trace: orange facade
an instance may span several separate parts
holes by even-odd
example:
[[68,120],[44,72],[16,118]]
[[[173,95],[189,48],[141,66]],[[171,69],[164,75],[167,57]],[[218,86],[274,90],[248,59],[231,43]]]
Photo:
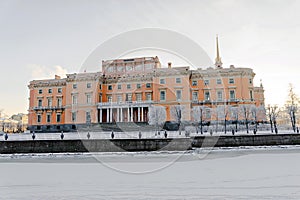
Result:
[[262,86],[256,88],[253,84],[254,74],[252,69],[248,68],[235,68],[233,65],[228,68],[222,68],[220,64],[215,68],[202,69],[192,70],[188,67],[172,67],[170,63],[168,68],[161,68],[161,65],[157,57],[138,58],[111,60],[102,62],[102,72],[90,73],[67,74],[67,77],[62,79],[59,77],[49,80],[45,80],[31,81],[29,87],[30,91],[29,106],[29,128],[33,131],[69,131],[73,130],[75,125],[84,124],[127,122],[148,122],[148,112],[153,106],[160,105],[165,106],[167,115],[166,120],[175,120],[171,113],[172,106],[179,105],[183,106],[185,111],[182,120],[193,121],[192,112],[193,107],[198,106],[206,106],[211,108],[220,105],[224,105],[237,106],[243,104],[249,104],[259,106],[264,106],[264,91]]

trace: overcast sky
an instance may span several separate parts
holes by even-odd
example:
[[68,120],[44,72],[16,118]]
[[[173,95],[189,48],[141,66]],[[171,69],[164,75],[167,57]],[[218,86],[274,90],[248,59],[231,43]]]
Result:
[[30,1],[0,0],[0,47],[1,57],[0,62],[1,68],[0,107],[8,114],[27,112],[29,92],[27,86],[30,80],[45,78],[59,74],[78,72],[87,56],[99,45],[113,36],[129,30],[153,27],[171,30],[187,36],[203,48],[213,61],[215,57],[215,35],[219,34],[221,56],[225,67],[233,64],[238,67],[252,67],[256,75],[255,82],[258,86],[261,78],[265,89],[266,103],[283,105],[285,101],[289,83],[293,83],[296,91],[300,96],[300,59],[299,55],[300,43],[300,1],[294,0],[197,0],[193,1],[159,0],[150,0],[78,1]]

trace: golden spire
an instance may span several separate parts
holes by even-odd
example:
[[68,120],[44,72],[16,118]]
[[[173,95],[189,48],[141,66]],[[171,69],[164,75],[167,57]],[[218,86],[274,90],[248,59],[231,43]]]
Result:
[[222,67],[222,63],[221,58],[219,52],[218,38],[218,34],[216,37],[217,54],[217,57],[215,59],[215,66],[218,67]]

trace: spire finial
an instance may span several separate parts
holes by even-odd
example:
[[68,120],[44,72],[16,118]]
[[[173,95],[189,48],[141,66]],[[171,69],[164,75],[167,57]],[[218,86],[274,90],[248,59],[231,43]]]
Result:
[[221,66],[222,68],[222,63],[221,58],[219,52],[218,36],[219,35],[216,35],[216,46],[217,50],[216,48],[217,52],[217,55],[215,59],[215,66],[220,68]]

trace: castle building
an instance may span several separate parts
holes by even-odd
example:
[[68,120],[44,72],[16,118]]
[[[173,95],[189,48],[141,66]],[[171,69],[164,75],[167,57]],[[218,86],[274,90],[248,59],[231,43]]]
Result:
[[[166,110],[166,121],[175,120],[171,113],[172,106],[181,105],[185,110],[181,120],[189,121],[193,120],[192,109],[197,106],[204,106],[207,108],[214,108],[220,105],[237,107],[245,104],[257,107],[264,107],[264,90],[262,84],[258,87],[253,86],[253,81],[255,74],[251,68],[239,68],[232,65],[228,68],[223,68],[219,52],[218,37],[217,39],[217,56],[215,62],[215,67],[210,67],[206,69],[192,69],[188,66],[178,67],[173,67],[171,63],[168,63],[168,67],[162,68],[158,57],[148,57],[110,60],[102,61],[102,71],[93,73],[81,73],[67,74],[65,79],[55,75],[55,79],[41,80],[32,80],[28,86],[30,91],[29,106],[29,121],[28,126],[31,131],[42,132],[69,131],[75,130],[77,125],[87,125],[103,123],[132,122],[148,122],[148,112],[155,106],[164,106]],[[213,117],[207,115],[207,120],[213,120]]]

